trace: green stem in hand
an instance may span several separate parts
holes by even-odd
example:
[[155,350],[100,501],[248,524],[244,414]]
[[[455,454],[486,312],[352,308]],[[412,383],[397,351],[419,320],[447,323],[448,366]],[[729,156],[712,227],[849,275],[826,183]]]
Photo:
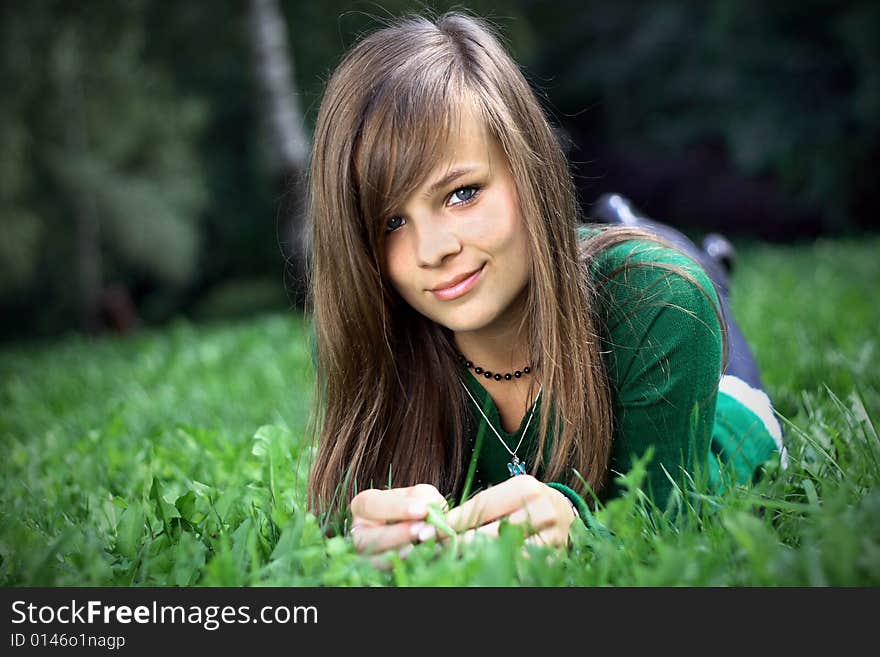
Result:
[[425,522],[433,526],[441,533],[451,538],[453,542],[453,546],[456,546],[458,538],[456,531],[450,526],[446,520],[445,514],[442,506],[438,504],[427,504],[427,515]]

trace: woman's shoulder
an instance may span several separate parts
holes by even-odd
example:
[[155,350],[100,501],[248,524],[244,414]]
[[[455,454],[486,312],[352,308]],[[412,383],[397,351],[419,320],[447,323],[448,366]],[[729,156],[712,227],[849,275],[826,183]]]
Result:
[[650,302],[666,302],[701,315],[718,313],[719,301],[715,287],[703,268],[689,256],[678,249],[648,235],[630,235],[613,227],[608,228],[588,225],[578,226],[578,242],[598,240],[587,249],[589,270],[598,292],[598,301],[610,312],[617,308]]
[[681,268],[684,273],[702,278],[711,283],[703,268],[689,256],[677,248],[649,234],[633,234],[627,229],[621,230],[613,226],[600,226],[585,224],[577,228],[578,241],[583,243],[594,240],[603,246],[590,249],[591,255],[590,267],[594,276],[612,278],[630,265],[657,265],[661,268]]

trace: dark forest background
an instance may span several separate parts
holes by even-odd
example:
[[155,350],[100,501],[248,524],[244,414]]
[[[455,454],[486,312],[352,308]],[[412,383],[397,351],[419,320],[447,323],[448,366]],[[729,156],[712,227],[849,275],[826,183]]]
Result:
[[[248,0],[222,2],[5,0],[0,6],[0,337],[13,340],[71,331],[127,331],[182,315],[204,320],[297,306],[301,182],[312,126],[325,81],[345,50],[382,20],[426,5],[400,1],[369,2]],[[696,236],[717,230],[736,240],[796,241],[876,232],[880,141],[880,4],[874,2],[778,1],[544,2],[521,0],[513,2],[430,3],[435,12],[463,6],[495,23],[542,98],[567,147],[585,214],[600,195],[611,190],[628,196],[641,211]]]

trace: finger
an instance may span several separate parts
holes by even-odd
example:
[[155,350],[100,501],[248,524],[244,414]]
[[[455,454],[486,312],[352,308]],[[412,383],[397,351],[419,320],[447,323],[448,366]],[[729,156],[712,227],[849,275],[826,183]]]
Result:
[[476,495],[468,501],[452,510],[446,516],[447,522],[456,530],[460,531],[486,524],[501,517],[509,515],[524,505],[529,498],[537,494],[541,485],[538,481],[529,475],[519,475],[488,489]]
[[418,484],[407,489],[409,495],[413,500],[423,502],[427,505],[437,505],[444,510],[448,509],[448,502],[438,490],[437,488],[429,484]]
[[414,538],[424,523],[412,522],[402,522],[393,524],[372,526],[362,524],[353,526],[351,534],[353,543],[357,551],[362,553],[373,554],[400,547],[413,542]]
[[519,509],[509,516],[465,531],[459,537],[466,543],[473,541],[475,537],[479,535],[498,538],[501,521],[505,520],[511,524],[522,525],[528,535],[537,532],[538,527],[548,526],[552,527],[553,514],[554,510],[551,504],[542,498],[534,501]]
[[542,546],[546,546],[551,544],[550,537],[550,532],[547,531],[543,532],[539,532],[535,534],[529,536],[524,539],[524,543],[528,545]]
[[[394,565],[393,552],[387,552],[377,555],[371,556],[370,561],[371,565],[378,570],[387,571],[393,568]],[[397,555],[400,559],[405,560],[414,549],[414,545],[408,544],[398,550]]]
[[497,538],[499,533],[500,519],[466,531],[460,535],[460,539],[465,543],[469,543],[475,540],[479,536],[483,536],[493,538]]
[[389,555],[385,554],[380,556],[374,556],[370,557],[370,562],[372,566],[378,570],[385,571],[391,570],[393,566],[393,562]]
[[555,506],[546,498],[540,497],[526,503],[523,507],[510,514],[509,519],[510,523],[524,526],[527,530],[526,534],[532,534],[544,529],[555,525],[557,519]]
[[427,506],[423,500],[410,498],[411,489],[392,489],[388,490],[370,489],[360,493],[353,498],[350,506],[352,515],[365,521],[380,522],[391,522],[423,519],[427,514]]
[[567,532],[564,536],[555,528],[542,531],[527,537],[524,542],[525,544],[543,546],[558,546],[568,544],[568,537]]
[[[464,543],[470,543],[477,539],[477,537],[482,536],[493,538],[497,538],[499,534],[500,520],[485,524],[480,527],[471,529],[461,534],[459,538]],[[524,544],[545,546],[550,545],[556,545],[567,542],[567,536],[564,542],[559,537],[558,532],[552,528],[527,536],[524,540]]]

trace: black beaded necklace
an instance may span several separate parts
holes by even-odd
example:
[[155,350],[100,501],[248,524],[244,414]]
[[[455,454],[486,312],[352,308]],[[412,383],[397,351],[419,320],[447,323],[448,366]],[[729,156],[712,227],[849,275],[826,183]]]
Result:
[[527,366],[520,370],[516,370],[512,373],[494,373],[488,370],[484,370],[482,367],[476,366],[462,354],[458,353],[459,360],[469,369],[473,370],[475,374],[482,375],[488,379],[493,379],[497,381],[517,379],[531,372],[531,367]]

